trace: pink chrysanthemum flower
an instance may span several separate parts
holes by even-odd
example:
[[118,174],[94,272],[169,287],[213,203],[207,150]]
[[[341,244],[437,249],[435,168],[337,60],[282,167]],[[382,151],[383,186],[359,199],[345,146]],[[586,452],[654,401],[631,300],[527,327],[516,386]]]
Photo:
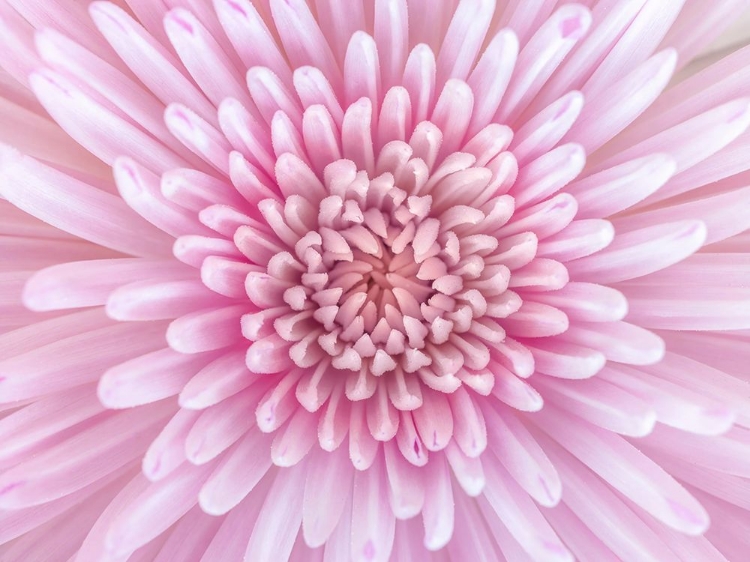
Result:
[[690,77],[672,78],[748,6],[747,0],[500,0],[0,0],[0,137],[6,144],[0,155],[0,559],[6,562],[528,561],[738,561],[746,559],[750,538],[750,48],[739,49]]

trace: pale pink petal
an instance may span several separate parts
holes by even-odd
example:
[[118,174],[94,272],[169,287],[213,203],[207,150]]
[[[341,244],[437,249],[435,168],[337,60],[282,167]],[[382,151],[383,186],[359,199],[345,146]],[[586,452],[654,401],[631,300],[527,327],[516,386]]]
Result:
[[106,407],[113,409],[128,408],[161,400],[179,393],[190,378],[211,359],[210,355],[193,356],[181,354],[168,348],[149,353],[116,366],[107,370],[98,381],[98,397]]
[[536,441],[521,422],[509,415],[503,406],[497,407],[487,406],[483,410],[489,422],[488,442],[491,444],[493,453],[508,472],[508,476],[512,478],[533,498],[542,505],[550,508],[559,502],[562,492],[561,482],[554,467]]
[[[548,405],[536,418],[548,433],[615,488],[631,499],[638,505],[669,526],[690,535],[697,535],[704,531],[709,522],[705,510],[666,472],[655,463],[621,438],[561,412]],[[593,443],[609,452],[607,456],[591,455]],[[559,431],[564,420],[567,431]],[[626,471],[630,478],[621,478]]]
[[221,402],[202,411],[190,429],[185,439],[185,448],[186,458],[195,465],[203,465],[214,459],[244,435],[254,424],[253,418],[247,414],[247,404],[256,401],[268,385],[261,382]]
[[194,86],[180,69],[176,58],[123,10],[110,2],[93,2],[88,9],[97,27],[124,62],[152,93],[164,103],[179,102],[186,104],[204,118],[212,118],[212,107],[207,98]]
[[48,449],[41,455],[36,455],[2,474],[0,478],[0,504],[5,509],[20,508],[35,505],[59,498],[78,490],[115,471],[139,456],[144,445],[155,435],[159,424],[172,409],[169,405],[161,403],[150,407],[144,411],[129,411],[115,414],[91,428],[74,435],[68,440]]
[[221,518],[212,517],[203,512],[199,507],[195,507],[179,521],[158,553],[153,562],[167,562],[171,560],[199,561],[201,556],[213,538],[223,521]]
[[[291,552],[296,537],[302,522],[302,514],[303,496],[299,491],[303,489],[306,472],[304,463],[288,469],[283,474],[277,474],[265,499],[264,506],[260,512],[245,552],[245,558],[250,560],[255,559],[261,560],[277,558],[286,560]],[[285,506],[285,509],[275,509],[276,506]]]
[[427,549],[432,551],[441,549],[450,539],[453,533],[455,515],[453,493],[447,461],[443,460],[442,462],[431,462],[425,470],[425,485],[431,492],[425,496],[425,502],[422,511],[423,522],[425,530],[424,544]]
[[[484,494],[479,503],[486,518],[495,517],[487,521],[492,528],[497,525],[505,527],[509,533],[503,544],[511,548],[514,541],[533,559],[573,561],[572,556],[559,539],[537,508],[529,496],[524,493],[500,464],[490,463],[487,469],[487,483]],[[493,533],[498,533],[497,529],[492,529]]]
[[314,453],[308,461],[308,472],[304,490],[302,528],[306,544],[313,548],[321,546],[326,542],[344,514],[354,471],[350,461],[347,457],[345,449],[340,448],[335,452],[331,454],[321,451]]
[[[546,440],[544,445],[558,466],[566,488],[564,503],[619,559],[633,559],[657,561],[670,558],[674,555],[658,536],[650,530],[643,521],[620,497],[583,465],[560,447],[555,447],[553,442]],[[591,491],[598,497],[606,499],[603,503],[591,502]]]
[[123,361],[160,348],[164,344],[158,340],[164,330],[164,325],[157,322],[134,329],[132,325],[121,324],[105,327],[55,340],[32,351],[20,354],[0,362],[3,374],[0,380],[0,388],[4,401],[44,395],[97,380],[105,370]]
[[123,258],[125,259],[92,260],[81,262],[70,262],[38,271],[24,286],[24,304],[34,310],[50,310],[76,308],[105,304],[113,291],[122,284],[141,279],[155,267],[159,268],[166,276],[173,275],[179,276],[187,270],[169,261],[158,261],[136,258]]
[[3,449],[0,453],[0,462],[4,466],[38,450],[47,439],[76,425],[102,412],[103,407],[96,398],[96,389],[91,385],[85,385],[66,392],[56,394],[23,407],[4,417],[0,422],[0,435],[4,441]]
[[201,485],[205,481],[211,466],[197,467],[188,464],[181,467],[169,478],[150,484],[116,515],[106,535],[105,543],[108,554],[119,556],[126,556],[142,545],[159,535],[196,505],[196,495]]
[[649,434],[653,429],[657,419],[657,414],[647,402],[598,377],[573,384],[562,384],[553,378],[540,376],[533,379],[536,388],[541,391],[546,403],[550,402],[571,413],[602,428],[624,435],[639,437]]
[[220,463],[206,481],[199,493],[199,500],[201,508],[207,513],[214,515],[237,512],[236,506],[244,504],[244,498],[253,491],[271,467],[271,460],[269,455],[257,455],[258,448],[269,447],[271,440],[270,436],[251,429],[222,459]]
[[387,561],[394,541],[395,519],[387,500],[385,467],[382,452],[375,457],[373,465],[366,471],[359,471],[355,473],[351,522],[352,526],[351,543],[351,559],[356,562],[373,561]]
[[[14,151],[3,151],[1,165],[3,185],[1,193],[4,197],[28,213],[70,233],[98,244],[128,253],[150,256],[168,254],[169,238],[140,219],[118,198],[79,181]],[[62,199],[70,202],[63,207],[57,207],[53,202]]]

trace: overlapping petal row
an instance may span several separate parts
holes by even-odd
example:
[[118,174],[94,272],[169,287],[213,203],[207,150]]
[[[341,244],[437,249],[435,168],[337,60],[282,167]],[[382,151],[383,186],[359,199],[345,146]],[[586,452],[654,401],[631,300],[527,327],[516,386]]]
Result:
[[750,137],[750,51],[747,47],[669,88],[675,72],[723,29],[745,0],[723,0],[708,8],[697,0],[604,0],[572,3],[474,0],[261,0],[78,2],[2,0],[0,4],[2,127],[0,226],[0,553],[4,560],[136,561],[559,560],[739,561],[746,551],[750,518],[748,501],[750,273],[750,162],[745,155]]

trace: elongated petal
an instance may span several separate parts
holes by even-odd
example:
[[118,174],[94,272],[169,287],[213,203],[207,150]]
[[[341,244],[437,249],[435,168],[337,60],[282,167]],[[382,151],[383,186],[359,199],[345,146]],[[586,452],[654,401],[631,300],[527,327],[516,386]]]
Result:
[[[537,418],[547,432],[599,475],[641,507],[666,524],[687,534],[696,535],[702,533],[708,525],[708,517],[704,509],[666,472],[655,463],[621,438],[561,412],[548,405]],[[610,451],[608,455],[600,454],[603,450]],[[597,450],[591,447],[592,443],[597,443]],[[559,425],[565,420],[565,426]]]
[[210,465],[199,467],[186,464],[170,477],[159,482],[152,483],[126,507],[117,515],[106,535],[106,545],[108,553],[117,556],[127,555],[160,534],[192,508],[196,503],[196,494],[208,475]]
[[559,502],[562,490],[560,479],[552,464],[524,425],[507,412],[503,406],[496,407],[488,406],[483,409],[491,428],[488,433],[488,439],[493,453],[507,470],[509,475],[533,498],[543,506],[552,507]]
[[139,280],[146,276],[153,276],[156,268],[159,274],[179,276],[188,270],[171,261],[159,261],[135,258],[92,260],[80,262],[70,262],[38,271],[26,284],[24,290],[24,304],[32,309],[41,311],[84,307],[105,304],[112,292],[122,285]]
[[141,356],[107,370],[99,381],[98,394],[101,401],[109,408],[128,408],[157,401],[179,393],[187,381],[210,360],[211,356],[191,356],[178,353],[170,349],[164,349]]
[[322,451],[315,452],[308,462],[309,470],[306,481],[304,494],[302,527],[306,543],[313,548],[324,544],[338,523],[343,514],[350,491],[354,471],[350,461],[347,457],[345,449],[340,448],[335,452],[330,454]]
[[548,560],[572,560],[572,556],[562,543],[534,504],[530,497],[523,492],[499,463],[489,463],[487,467],[487,483],[480,507],[488,509],[495,514],[526,553],[533,558]]
[[604,282],[621,281],[637,277],[660,270],[689,256],[702,246],[707,236],[705,225],[698,221],[680,221],[632,231],[620,236],[605,250],[595,255],[577,260],[569,265],[569,270],[574,278]]
[[355,473],[352,514],[351,556],[354,561],[384,561],[388,560],[394,539],[395,519],[388,503],[384,467],[383,456],[380,452],[369,470]]
[[271,437],[259,431],[250,430],[224,457],[206,481],[199,493],[199,502],[202,509],[209,514],[218,515],[232,511],[259,483],[271,466],[270,454],[257,454],[259,450],[270,448]]
[[[67,442],[63,442],[4,473],[1,480],[0,504],[6,509],[35,505],[61,497],[79,489],[118,469],[139,455],[144,444],[156,434],[157,424],[171,409],[168,405],[161,404],[144,411],[129,411],[118,414],[74,436]],[[117,437],[107,439],[109,432]],[[104,463],[95,461],[107,459]]]
[[[291,551],[302,521],[302,513],[303,495],[298,492],[303,488],[306,473],[304,463],[286,470],[283,475],[277,475],[266,497],[265,504],[254,527],[245,555],[246,559],[272,559],[276,557],[286,560]],[[286,505],[287,509],[276,509],[276,506]]]
[[[163,256],[169,254],[169,239],[166,235],[140,219],[119,199],[18,153],[5,150],[0,165],[2,176],[2,195],[15,205],[32,215],[70,233],[95,243],[127,253],[145,256]],[[57,205],[58,201],[66,201],[67,205]]]

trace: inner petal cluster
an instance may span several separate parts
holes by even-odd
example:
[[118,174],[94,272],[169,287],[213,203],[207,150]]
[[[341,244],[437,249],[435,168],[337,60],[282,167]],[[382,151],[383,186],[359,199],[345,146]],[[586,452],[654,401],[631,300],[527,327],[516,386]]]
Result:
[[[371,179],[350,160],[339,160],[326,167],[323,183],[308,174],[306,183],[283,202],[270,198],[260,202],[260,211],[273,235],[250,229],[239,236],[238,245],[242,252],[257,260],[259,251],[268,252],[267,272],[250,273],[245,284],[251,300],[266,302],[268,287],[273,286],[278,305],[244,317],[245,335],[258,341],[248,351],[248,364],[258,373],[285,369],[284,352],[298,367],[308,368],[320,364],[349,373],[346,392],[350,399],[363,400],[375,394],[376,378],[391,373],[395,380],[389,387],[391,400],[398,409],[409,410],[421,406],[421,393],[409,375],[416,374],[424,384],[448,393],[456,389],[466,377],[482,371],[490,361],[490,346],[503,341],[506,335],[497,320],[517,311],[522,302],[517,294],[507,290],[511,273],[503,263],[503,251],[493,233],[507,222],[513,212],[513,198],[506,196],[491,198],[480,208],[451,203],[462,199],[460,191],[436,201],[429,193],[436,183],[451,182],[479,193],[489,187],[492,174],[486,168],[474,167],[475,156],[458,153],[421,185],[409,185],[409,192],[399,186],[405,171],[386,171]],[[412,149],[407,143],[393,143],[384,152],[386,162],[390,154],[408,154]],[[273,333],[258,340],[263,328],[273,323]],[[289,159],[289,165],[303,165],[300,161]]]

